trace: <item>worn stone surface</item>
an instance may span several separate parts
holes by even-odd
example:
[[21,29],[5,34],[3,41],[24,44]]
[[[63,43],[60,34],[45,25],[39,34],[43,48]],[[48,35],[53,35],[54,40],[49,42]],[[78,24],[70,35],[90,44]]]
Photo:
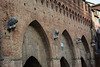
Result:
[[[70,6],[70,5],[67,1],[63,3],[59,0],[57,0],[57,4],[55,4],[53,0],[47,0],[49,1],[44,0],[42,4],[41,1],[42,0],[0,0],[0,26],[1,30],[0,32],[3,36],[1,40],[1,59],[9,58],[8,59],[8,60],[1,60],[1,67],[15,67],[17,66],[15,65],[20,65],[16,67],[23,67],[22,66],[23,64],[21,63],[25,63],[26,58],[27,57],[27,58],[31,55],[35,56],[36,58],[40,63],[43,67],[49,67],[48,64],[52,67],[60,67],[60,60],[63,52],[60,51],[61,45],[60,45],[63,31],[66,30],[71,38],[73,43],[74,59],[75,64],[73,65],[71,65],[72,63],[68,60],[72,60],[68,58],[71,58],[70,49],[66,43],[65,49],[66,47],[65,52],[67,51],[68,52],[68,56],[66,53],[64,54],[67,61],[68,61],[71,67],[79,67],[81,66],[81,62],[80,57],[81,59],[81,53],[82,53],[83,56],[85,56],[85,52],[83,52],[80,53],[81,49],[80,51],[81,46],[78,46],[81,44],[76,44],[76,38],[84,36],[86,38],[88,45],[85,47],[89,47],[90,52],[91,54],[91,58],[94,58],[93,54],[93,50],[90,44],[91,40],[91,39],[90,23],[91,18],[88,17],[91,17],[91,13],[89,13],[88,6],[85,7],[85,3],[79,2],[83,4],[83,9],[81,4],[80,8],[83,10],[80,9],[80,11],[76,5],[76,8],[72,7],[75,5]],[[18,20],[18,24],[17,22],[16,27],[15,31],[8,32],[7,29],[7,23],[6,23],[11,17],[16,17]],[[40,28],[40,26],[35,29],[39,28],[38,31],[41,27],[43,29],[45,33],[42,33],[44,37],[42,37],[41,32],[39,32],[34,31],[34,28],[30,29],[29,24],[33,22],[34,23],[35,19],[41,26]],[[59,35],[59,38],[55,40],[53,38],[53,34],[56,29],[60,31]],[[47,62],[46,57],[50,57],[51,61],[49,62]],[[25,45],[25,48],[27,48],[27,50],[23,49],[22,48],[23,45]],[[94,61],[92,60],[91,60],[92,65],[94,65]],[[60,3],[61,4],[60,9],[58,5],[58,4]],[[61,6],[64,4],[64,10]],[[82,49],[85,51],[84,47],[82,45]],[[25,43],[26,44],[23,44],[23,41],[25,41]],[[39,43],[39,45],[38,45],[34,43]],[[26,53],[25,54],[23,50],[25,50]],[[10,61],[9,59],[13,60],[14,61]],[[26,40],[25,39],[25,37],[27,37]],[[25,55],[28,55],[25,57],[24,54]],[[23,58],[24,56],[24,60],[23,62]],[[37,34],[41,33],[40,34],[40,35]],[[48,45],[45,44],[48,43]],[[45,48],[46,46],[47,48],[47,49]],[[17,61],[17,62],[15,61],[16,59]],[[77,1],[76,3],[78,3]],[[87,10],[84,9],[86,9],[87,8]],[[34,24],[32,25],[34,26]],[[65,39],[64,41],[66,41]],[[37,52],[36,50],[37,48]],[[19,60],[20,58],[20,62]],[[66,10],[67,9],[69,10]],[[50,51],[47,51],[48,50]]]

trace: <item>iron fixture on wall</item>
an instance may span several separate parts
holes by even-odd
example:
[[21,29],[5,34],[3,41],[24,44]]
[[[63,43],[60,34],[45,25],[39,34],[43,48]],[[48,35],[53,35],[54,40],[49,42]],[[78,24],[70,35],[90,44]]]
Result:
[[92,47],[95,46],[95,42],[96,41],[92,40],[91,45]]
[[2,36],[0,33],[0,38],[1,40]]
[[7,30],[10,31],[15,29],[16,27],[16,25],[15,25],[18,21],[16,17],[13,17],[7,21]]
[[61,43],[61,48],[63,52],[64,45],[65,44]]
[[81,43],[81,38],[76,38],[76,44]]
[[56,30],[53,34],[53,36],[54,40],[58,38],[59,30]]

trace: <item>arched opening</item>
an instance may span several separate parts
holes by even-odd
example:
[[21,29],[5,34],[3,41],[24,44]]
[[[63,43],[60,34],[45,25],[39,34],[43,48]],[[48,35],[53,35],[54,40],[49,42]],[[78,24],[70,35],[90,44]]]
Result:
[[70,67],[67,61],[63,56],[60,60],[61,67]]
[[75,15],[77,18],[77,13],[75,11]]
[[62,5],[63,11],[64,16],[65,14],[65,7],[66,6]]
[[54,0],[54,3],[57,4],[57,0]]
[[86,51],[87,52],[91,53],[90,52],[89,47],[86,39],[84,35],[83,35],[81,39]]
[[68,11],[68,7],[66,5],[66,11]]
[[75,58],[74,57],[74,49],[72,40],[70,36],[66,30],[63,31],[60,41],[61,43],[61,52],[62,54],[61,55],[65,57],[70,67],[74,67],[75,65],[75,61],[71,59]]
[[71,13],[72,12],[70,8],[69,9],[69,13]]
[[61,3],[60,2],[58,3],[59,9],[61,7]]
[[23,64],[24,65],[27,60],[30,56],[34,56],[36,59],[37,57],[37,59],[41,64],[41,66],[46,67],[50,67],[50,61],[52,61],[47,59],[50,58],[50,47],[48,39],[45,32],[42,27],[39,23],[39,22],[35,20],[36,21],[31,22],[31,23],[28,27],[25,33],[23,43],[22,50]]
[[62,34],[62,37],[63,35],[68,42],[68,44],[71,44],[69,45],[71,49],[72,47],[73,49],[73,43],[71,38],[69,34],[65,29]]
[[23,67],[43,67],[41,65],[35,57],[31,56],[31,58],[30,56]]
[[83,58],[81,56],[81,63],[82,67],[87,67],[87,66]]
[[66,5],[66,14],[68,17],[68,7]]
[[84,59],[86,63],[85,65],[89,67],[91,63],[91,58],[90,60],[91,56],[88,44],[86,38],[85,39],[84,34],[81,39],[82,43],[80,43],[80,54]]

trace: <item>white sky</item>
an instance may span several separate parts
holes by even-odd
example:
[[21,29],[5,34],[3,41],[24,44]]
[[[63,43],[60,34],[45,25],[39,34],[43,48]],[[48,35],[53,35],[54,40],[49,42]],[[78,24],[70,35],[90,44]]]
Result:
[[100,2],[100,0],[85,0],[92,3],[99,4]]

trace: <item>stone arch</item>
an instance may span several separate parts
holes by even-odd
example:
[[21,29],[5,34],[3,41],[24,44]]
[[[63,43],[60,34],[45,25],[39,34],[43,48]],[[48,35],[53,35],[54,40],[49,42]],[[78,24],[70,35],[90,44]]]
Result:
[[62,6],[63,9],[65,9],[64,3]]
[[67,61],[63,56],[60,60],[60,63],[61,67],[70,67],[69,63]]
[[81,39],[82,43],[80,45],[80,55],[84,58],[84,62],[85,61],[87,66],[89,66],[91,63],[91,58],[90,60],[91,56],[88,44],[86,39],[84,35],[83,35]]
[[79,19],[79,15],[78,13],[78,17]]
[[[31,56],[33,56],[37,58],[37,59],[41,64],[41,66],[46,67],[50,67],[50,62],[52,61],[47,59],[51,57],[51,52],[50,54],[51,49],[50,51],[50,45],[46,34],[43,28],[39,23],[37,20],[33,20],[35,21],[31,22],[27,28],[26,32],[25,32],[22,48],[22,53],[23,61],[22,59],[23,65],[24,65],[27,59]],[[44,62],[46,63],[43,63]]]
[[70,18],[72,18],[72,14],[70,14]]
[[83,17],[84,22],[85,21],[85,17]]
[[68,7],[66,5],[66,14],[68,17]]
[[51,3],[53,0],[50,0]]
[[82,19],[82,16],[80,14],[80,19]]
[[53,10],[54,6],[54,3],[52,1],[51,3],[51,7]]
[[58,7],[57,2],[57,0],[52,1],[54,2],[54,6],[57,12],[57,5]]
[[71,45],[69,46],[74,47],[73,42],[71,37],[67,31],[66,28],[62,33],[62,35],[65,35],[65,37],[69,42]]
[[75,12],[75,17],[77,22],[77,12]]
[[46,6],[48,7],[49,2],[50,1],[46,0]]
[[54,3],[57,4],[57,0],[54,0]]
[[48,4],[48,6],[51,6],[52,2],[52,0],[50,1],[51,0],[46,0],[46,1]]
[[42,6],[45,0],[41,0]]
[[23,67],[42,67],[38,60],[36,58],[32,56],[31,55],[25,63]]
[[59,1],[58,3],[59,9],[61,7],[61,3]]
[[69,7],[69,15],[71,19],[72,16],[72,11]]
[[88,18],[86,21],[88,22]]
[[66,11],[68,11],[68,7],[66,5]]
[[74,11],[72,11],[73,16],[74,15]]
[[75,11],[75,15],[77,18],[77,13]]
[[83,67],[87,67],[85,60],[81,57],[81,66]]
[[69,34],[66,30],[64,30],[61,36],[60,42],[61,44],[61,53],[64,53],[60,55],[63,56],[67,59],[67,60],[69,64],[69,65],[74,67],[75,65],[75,61],[71,59],[75,58],[74,53],[74,48],[72,40]]
[[63,14],[65,14],[65,8],[64,3],[62,6],[63,10]]
[[73,18],[74,20],[74,11],[72,11]]
[[74,3],[76,3],[76,0],[73,0]]
[[83,35],[81,39],[86,51],[90,53],[89,47],[86,39],[84,35]]
[[71,13],[72,12],[70,8],[69,9],[69,13]]
[[59,2],[58,1],[59,11],[61,14],[61,3]]
[[80,21],[80,15],[78,13],[78,21]]
[[84,16],[81,18],[84,19]]
[[92,21],[89,20],[88,22],[90,23]]

